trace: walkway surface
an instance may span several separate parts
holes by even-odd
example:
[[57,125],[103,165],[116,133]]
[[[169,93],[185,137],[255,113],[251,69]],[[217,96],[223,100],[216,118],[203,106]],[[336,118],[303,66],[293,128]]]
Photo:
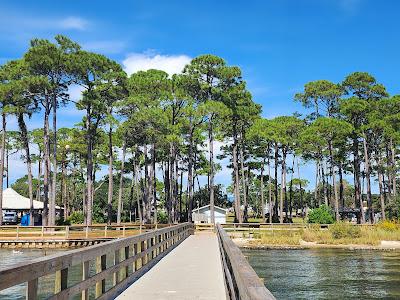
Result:
[[150,270],[140,278],[121,294],[117,299],[124,300],[132,299],[139,300],[165,300],[215,300],[224,300],[226,297],[223,274],[217,238],[215,234],[211,233],[198,233],[190,236],[163,258]]

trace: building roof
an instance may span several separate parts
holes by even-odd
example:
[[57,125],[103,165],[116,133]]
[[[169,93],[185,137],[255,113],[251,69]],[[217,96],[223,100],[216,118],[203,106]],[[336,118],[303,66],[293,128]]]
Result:
[[[3,191],[3,199],[2,206],[3,210],[29,210],[30,208],[30,199],[25,197],[21,195],[11,188],[8,188]],[[36,209],[43,209],[44,206],[42,201],[33,200],[33,208]],[[61,207],[57,206],[55,207],[58,209]]]
[[[208,207],[208,210],[210,206],[209,204],[198,208],[193,209],[192,212],[197,212],[203,210],[207,210]],[[217,210],[218,210],[224,211],[225,213],[229,210],[227,209],[216,206],[213,207]]]

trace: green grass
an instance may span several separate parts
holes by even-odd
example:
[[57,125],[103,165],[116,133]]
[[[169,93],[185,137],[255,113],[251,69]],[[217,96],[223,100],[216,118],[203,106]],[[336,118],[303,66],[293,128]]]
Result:
[[318,244],[333,245],[369,245],[374,246],[379,245],[382,240],[395,241],[400,241],[400,229],[388,229],[382,226],[364,227],[355,227],[351,225],[339,223],[333,227],[332,226],[329,230],[312,227],[307,229],[293,230],[273,230],[255,234],[254,239],[251,243],[261,245],[299,245],[300,241],[313,242]]

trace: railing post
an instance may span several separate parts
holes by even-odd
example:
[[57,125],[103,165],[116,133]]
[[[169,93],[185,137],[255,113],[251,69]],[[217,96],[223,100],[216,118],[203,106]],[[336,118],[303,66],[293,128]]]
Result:
[[66,268],[55,272],[55,284],[54,293],[56,294],[63,290],[67,288],[68,284],[68,268]]
[[104,231],[105,229],[104,233],[104,237],[107,238],[107,225],[105,225]]
[[85,229],[85,238],[87,239],[89,235],[89,226],[86,226]]
[[69,226],[66,226],[65,229],[65,239],[68,239],[69,237]]
[[[127,260],[129,257],[130,246],[126,246],[125,249],[124,256],[124,260]],[[125,268],[125,273],[123,277],[124,279],[128,277],[129,275],[129,268],[128,264]]]
[[126,229],[124,224],[123,226],[123,237],[127,236],[126,235],[125,230]]
[[19,226],[17,226],[16,229],[16,237],[18,240],[19,236]]
[[[90,262],[88,261],[84,261],[82,265],[82,281],[83,281],[89,278],[90,271],[89,266],[90,266],[89,264]],[[81,299],[84,300],[88,300],[89,298],[89,290],[87,289],[85,290],[83,290],[82,293]]]
[[27,282],[26,293],[26,299],[29,300],[37,300],[38,283],[38,279],[36,278],[32,280]]
[[42,226],[41,229],[41,236],[43,239],[44,235],[44,226]]
[[[146,251],[147,247],[147,240],[145,240],[141,242],[141,251],[144,252]],[[146,265],[147,263],[147,254],[144,254],[142,257],[142,266]]]
[[[143,244],[140,242],[136,243],[138,244],[134,244],[134,251],[133,249],[134,253],[133,254],[135,255],[141,252],[142,250],[141,245]],[[135,260],[135,261],[133,265],[134,271],[138,270],[142,265],[142,259],[139,259]]]
[[[114,273],[113,280],[113,285],[115,286],[119,283],[120,279],[120,271],[119,269]],[[119,249],[114,252],[114,265],[117,265],[120,261],[120,249]]]
[[[96,258],[96,273],[100,273],[106,269],[106,255],[102,255],[102,256]],[[106,280],[104,279],[96,283],[96,293],[95,291],[96,298],[97,298],[102,295],[105,291],[105,288]]]

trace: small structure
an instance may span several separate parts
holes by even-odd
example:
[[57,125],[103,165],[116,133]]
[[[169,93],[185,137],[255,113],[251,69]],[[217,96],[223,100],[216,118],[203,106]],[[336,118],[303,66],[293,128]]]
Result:
[[[199,208],[193,209],[192,215],[192,219],[194,223],[211,223],[211,221],[210,204]],[[217,206],[214,206],[214,211],[215,223],[219,223],[222,224],[226,223],[226,217],[228,210]]]
[[[22,218],[25,213],[29,213],[30,209],[30,199],[21,195],[11,188],[8,188],[3,191],[3,196],[2,207],[3,211],[14,211],[18,213],[18,218]],[[43,202],[35,200],[33,200],[33,207],[35,220],[35,224],[40,222],[40,216],[43,210],[44,206]],[[56,208],[57,212],[60,213],[61,208],[57,205]]]

